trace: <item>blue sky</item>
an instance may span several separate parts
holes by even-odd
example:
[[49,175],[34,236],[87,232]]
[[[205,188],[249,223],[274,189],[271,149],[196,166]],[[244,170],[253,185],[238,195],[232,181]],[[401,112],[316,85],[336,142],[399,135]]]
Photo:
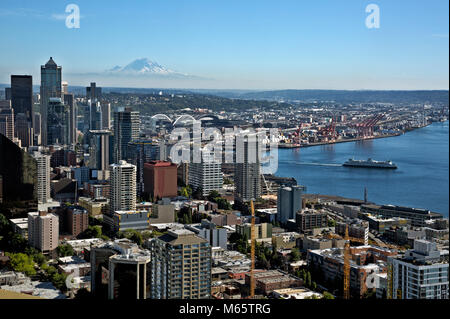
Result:
[[[96,80],[100,86],[115,86],[260,89],[448,89],[449,67],[449,12],[448,1],[442,0],[423,1],[405,0],[362,1],[358,0],[270,1],[152,0],[105,1],[101,0],[39,1],[1,0],[0,5],[0,83],[8,83],[10,74],[33,74],[35,84],[40,83],[39,68],[51,55],[63,68],[63,79],[74,85],[84,85]],[[115,78],[81,75],[88,72],[101,72],[116,65],[124,65],[144,56],[174,70],[207,78],[200,81],[148,81],[132,78]],[[80,7],[81,20],[80,29],[66,29],[64,17],[66,4],[75,3]],[[376,3],[380,9],[380,29],[369,29],[365,27],[366,5]]]

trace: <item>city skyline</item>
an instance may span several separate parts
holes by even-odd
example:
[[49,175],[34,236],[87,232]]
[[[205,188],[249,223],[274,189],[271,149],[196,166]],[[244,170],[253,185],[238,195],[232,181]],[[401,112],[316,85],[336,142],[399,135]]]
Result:
[[[364,23],[368,15],[364,9],[372,2],[356,2],[334,3],[329,1],[321,5],[288,1],[279,5],[272,1],[259,1],[257,7],[252,3],[213,4],[202,1],[186,6],[151,2],[118,4],[113,7],[104,2],[89,3],[78,0],[81,18],[79,29],[68,29],[65,24],[65,3],[53,1],[38,4],[28,1],[20,3],[5,1],[0,7],[0,27],[5,30],[11,28],[15,30],[14,34],[5,33],[4,37],[9,49],[0,53],[1,61],[9,61],[0,66],[0,83],[8,83],[10,74],[31,74],[34,78],[34,84],[39,84],[39,68],[51,55],[64,69],[64,80],[71,85],[82,85],[94,81],[105,87],[240,89],[378,89],[411,90],[448,89],[448,2],[440,1],[425,4],[418,1],[377,1],[380,11],[380,28],[368,29]],[[185,76],[167,76],[117,75],[107,71],[119,66],[123,67],[144,57],[166,69]],[[36,37],[51,32],[52,37],[40,37],[40,42],[31,41]],[[58,46],[51,43],[54,36],[60,40]]]
[[[271,314],[287,310],[293,299],[331,299],[352,301],[375,299],[449,299],[449,166],[448,3],[442,0],[426,3],[415,0],[382,1],[254,1],[217,3],[203,0],[184,2],[132,1],[116,3],[80,0],[75,3],[57,1],[5,0],[0,5],[0,27],[8,31],[2,38],[6,48],[0,51],[0,278],[0,299],[61,299],[86,301],[171,299],[169,307],[158,302],[167,315]],[[205,304],[190,303],[190,299],[203,299]]]

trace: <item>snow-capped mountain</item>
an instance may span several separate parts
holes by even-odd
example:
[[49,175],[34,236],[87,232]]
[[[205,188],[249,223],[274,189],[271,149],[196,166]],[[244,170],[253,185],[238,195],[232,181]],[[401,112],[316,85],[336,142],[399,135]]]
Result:
[[147,58],[141,58],[135,60],[123,67],[119,66],[116,66],[111,69],[107,70],[108,73],[122,74],[133,75],[148,75],[171,76],[180,76],[184,77],[189,75],[187,74],[180,73],[169,69],[159,64],[158,63]]

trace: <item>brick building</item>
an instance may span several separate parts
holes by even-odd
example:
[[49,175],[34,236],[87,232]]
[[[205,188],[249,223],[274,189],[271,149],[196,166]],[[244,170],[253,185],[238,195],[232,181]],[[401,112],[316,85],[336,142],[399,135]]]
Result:
[[177,196],[177,165],[173,163],[164,161],[153,161],[144,164],[144,193],[155,200],[158,198],[171,197]]

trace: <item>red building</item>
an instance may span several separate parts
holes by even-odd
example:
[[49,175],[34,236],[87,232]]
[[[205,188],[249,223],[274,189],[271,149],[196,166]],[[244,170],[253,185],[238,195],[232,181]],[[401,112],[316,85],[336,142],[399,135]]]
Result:
[[173,197],[177,196],[177,165],[173,163],[164,161],[153,161],[144,164],[144,193],[148,194],[152,198],[155,200],[158,198],[169,197]]

